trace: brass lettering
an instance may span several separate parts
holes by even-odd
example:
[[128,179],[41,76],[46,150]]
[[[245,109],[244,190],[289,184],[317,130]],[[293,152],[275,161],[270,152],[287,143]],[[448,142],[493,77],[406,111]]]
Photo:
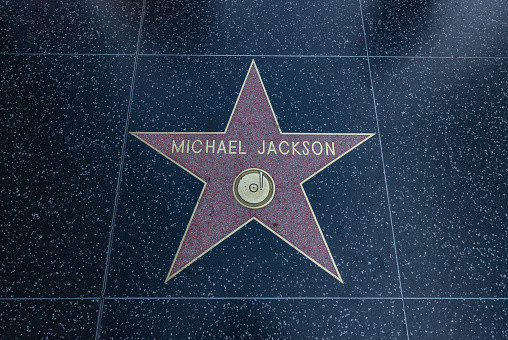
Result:
[[272,152],[276,154],[277,154],[273,141],[270,141],[268,150],[267,154],[271,154],[269,153]]
[[[323,146],[322,145],[319,141],[316,141],[312,143],[312,150],[315,155],[319,155],[321,154],[323,150]],[[319,151],[319,153],[315,151],[314,145],[318,144],[320,148]]]
[[226,149],[224,141],[220,141],[219,146],[217,150],[217,154],[218,154],[222,151],[225,155],[227,153],[226,150]]
[[309,147],[309,141],[303,141],[303,143],[302,143],[304,147],[305,150],[301,152],[305,155],[308,155],[309,154],[309,150],[308,145]]
[[236,145],[234,145],[232,144],[238,142],[235,140],[230,140],[229,143],[229,152],[227,153],[231,154],[235,154],[238,152],[231,150],[236,149]]
[[[289,152],[289,144],[288,142],[283,140],[283,142],[282,140],[279,144],[279,152],[284,155],[288,154]],[[281,146],[284,142],[288,147],[287,151],[285,152],[282,151]]]
[[190,140],[187,140],[187,148],[186,153],[189,153]]
[[325,142],[326,150],[326,155],[328,155],[328,151],[330,150],[331,154],[335,156],[335,153],[334,142],[331,143],[331,148],[328,142]]
[[263,149],[262,150],[264,151],[260,152],[258,149],[258,154],[264,154],[265,152],[265,142],[263,139]]
[[294,156],[295,152],[299,155],[301,155],[301,154],[296,148],[296,146],[300,143],[298,142],[292,142],[292,153]]
[[242,141],[240,139],[239,142],[239,152],[237,153],[242,154],[246,154],[246,152],[242,152],[242,147],[241,149],[242,143],[241,145]]
[[215,140],[212,140],[212,144],[210,146],[209,144],[209,140],[206,140],[206,153],[209,153],[209,148],[211,148],[211,153],[215,153]]
[[201,140],[198,139],[196,140],[192,143],[192,148],[191,146],[193,153],[201,153],[202,151],[202,147],[200,147],[199,151],[195,150],[195,145],[198,141],[201,146],[203,145],[201,144],[203,144]]
[[177,153],[179,152],[182,153],[184,152],[184,141],[182,140],[179,147],[176,144],[174,139],[172,142],[172,153],[175,153],[175,148]]

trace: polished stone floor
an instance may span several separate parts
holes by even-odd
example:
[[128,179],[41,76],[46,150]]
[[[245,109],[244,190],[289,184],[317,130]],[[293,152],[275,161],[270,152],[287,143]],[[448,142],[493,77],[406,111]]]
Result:
[[[430,339],[508,339],[508,6],[505,1],[383,1],[379,0],[295,1],[30,0],[0,2],[0,68],[1,155],[0,338],[5,339]],[[205,184],[140,141],[130,132],[224,132],[253,59],[256,64],[281,131],[288,133],[376,133],[371,138],[305,182],[303,187],[343,283],[254,219],[164,283]]]

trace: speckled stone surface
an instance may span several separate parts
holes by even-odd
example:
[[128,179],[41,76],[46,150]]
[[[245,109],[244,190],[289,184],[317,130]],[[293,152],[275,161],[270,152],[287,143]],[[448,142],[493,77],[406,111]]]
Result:
[[363,0],[362,2],[366,33],[370,55],[385,56],[422,56],[445,57],[506,57],[506,52],[508,48],[508,8],[504,0],[478,1],[471,0],[459,1],[403,0],[395,1]]
[[218,2],[206,0],[202,1],[167,1],[147,0],[144,28],[144,39],[141,46],[141,53],[196,54],[238,54],[301,55],[365,55],[365,48],[360,11],[357,2],[345,1],[271,1],[267,0],[251,1],[228,1]]
[[232,57],[178,57],[140,56],[130,127],[130,131],[202,131],[215,132],[224,131],[246,75],[246,70],[254,58],[260,70],[265,87],[282,131],[300,133],[312,131],[316,133],[332,133],[338,130],[347,133],[354,133],[362,131],[376,131],[376,119],[373,113],[373,106],[367,58],[300,58]]
[[133,0],[123,1],[115,0],[96,0],[74,1],[67,0],[45,1],[32,0],[19,2],[7,0],[0,3],[0,34],[2,38],[0,42],[0,52],[21,53],[115,53],[135,53],[142,5],[141,1]]
[[216,300],[177,300],[173,301],[157,300],[135,301],[107,300],[105,307],[106,316],[104,320],[104,325],[122,325],[118,328],[106,327],[101,335],[105,338],[124,339],[157,338],[185,338],[198,339],[202,338],[221,339],[328,339],[337,337],[375,339],[406,339],[400,301],[375,301],[353,300],[348,301],[320,300],[234,300],[230,301]]
[[0,301],[0,327],[3,339],[68,339],[72,338],[89,339],[95,337],[95,327],[97,320],[99,300],[57,300],[34,300]]
[[[125,339],[177,338],[238,339],[508,339],[508,196],[508,8],[503,1],[271,1],[175,1],[156,0],[8,1],[0,3],[0,133],[0,338]],[[302,185],[342,278],[343,284],[256,221],[251,221],[164,284],[204,184],[128,132],[224,132],[252,59],[256,62],[282,133],[373,133],[377,134]]]
[[0,111],[2,115],[1,134],[5,138],[0,147],[2,163],[0,170],[2,181],[0,207],[1,212],[0,291],[0,297],[58,297],[99,296],[106,261],[107,237],[110,226],[122,143],[122,125],[127,107],[129,78],[133,63],[133,57],[0,56],[0,63],[4,72],[0,81]]
[[508,339],[508,302],[501,300],[406,300],[406,306],[408,314],[408,321],[412,326],[410,330],[410,337],[416,339],[482,339]]
[[405,295],[413,297],[433,296],[474,297],[506,297],[508,292],[508,216],[507,212],[508,192],[507,172],[508,166],[508,124],[507,115],[508,63],[503,60],[373,60],[374,85],[377,90],[378,106],[392,211],[400,259],[401,276]]

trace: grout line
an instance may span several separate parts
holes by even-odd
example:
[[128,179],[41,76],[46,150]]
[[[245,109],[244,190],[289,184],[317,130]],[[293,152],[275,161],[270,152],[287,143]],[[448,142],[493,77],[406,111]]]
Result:
[[384,58],[405,59],[508,59],[508,56],[367,56],[370,58]]
[[[393,301],[402,300],[402,297],[316,297],[299,297],[295,296],[279,297],[211,297],[144,297],[105,297],[102,299],[111,301],[122,300],[388,300]],[[404,297],[404,300],[420,301],[439,300],[446,300],[451,301],[455,300],[462,301],[508,301],[508,297]],[[30,297],[16,298],[0,298],[0,301],[51,301],[64,300],[79,301],[86,300],[90,301],[101,300],[101,297]]]
[[[107,297],[106,300],[388,300],[393,301],[402,300],[402,297]],[[404,300],[414,300],[416,301],[421,300],[425,301],[430,300],[469,300],[473,301],[494,300],[503,301],[508,300],[508,298],[482,298],[454,297],[414,297],[410,298],[404,297]]]
[[393,245],[394,249],[396,266],[397,270],[402,307],[404,319],[404,323],[406,332],[406,336],[408,340],[410,339],[409,334],[404,298],[401,279],[398,257],[397,247],[395,237],[394,227],[391,208],[390,199],[387,181],[386,171],[383,152],[381,136],[380,130],[379,119],[377,109],[377,105],[375,97],[374,87],[371,69],[367,40],[362,7],[361,0],[358,0],[359,4],[361,17],[362,21],[362,27],[364,36],[365,48],[367,56],[367,61],[371,87],[372,96],[377,127],[377,131],[380,149],[386,193],[387,200],[392,234]]
[[288,300],[400,300],[400,297],[108,297],[107,300],[283,300],[281,301]]
[[480,300],[478,301],[487,300],[498,300],[502,301],[504,300],[508,300],[508,298],[506,297],[406,297],[403,299],[408,300]]
[[0,52],[0,55],[11,56],[127,56],[150,57],[251,57],[258,57],[293,58],[375,58],[398,59],[495,59],[508,59],[508,56],[413,56],[409,55],[405,56],[392,55],[281,55],[259,54],[188,54],[166,53],[139,53],[135,54],[127,53],[46,53],[24,52]]
[[118,173],[118,177],[114,203],[113,213],[108,244],[107,256],[100,301],[99,310],[97,321],[95,340],[100,339],[101,324],[104,307],[104,301],[106,290],[113,239],[118,205],[125,157],[127,140],[129,134],[128,131],[133,99],[133,95],[139,54],[140,43],[146,6],[146,0],[143,0],[137,43],[133,70],[127,111],[125,125],[120,165]]
[[102,299],[99,297],[48,297],[25,297],[21,298],[0,298],[0,301],[29,301],[48,300],[98,300]]
[[381,56],[359,55],[280,55],[258,54],[182,54],[160,53],[141,53],[138,55],[145,57],[252,57],[271,57],[294,58],[382,58],[405,59],[508,59],[508,56],[478,56],[480,57],[472,56],[439,56],[435,57],[431,56]]
[[125,53],[42,53],[20,52],[1,52],[0,55],[19,56],[135,56],[135,54]]
[[366,58],[366,55],[281,55],[259,54],[182,54],[160,53],[145,53],[139,55],[146,57],[200,57],[251,57],[271,57],[294,58]]

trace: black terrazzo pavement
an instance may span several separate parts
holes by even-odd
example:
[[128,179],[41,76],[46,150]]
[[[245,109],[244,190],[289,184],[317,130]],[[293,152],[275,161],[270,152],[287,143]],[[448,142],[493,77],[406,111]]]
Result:
[[[3,71],[0,78],[1,152],[0,334],[2,338],[82,338],[147,339],[152,338],[275,339],[508,339],[508,8],[502,1],[478,2],[384,1],[248,1],[89,1],[11,2],[0,3],[0,64]],[[283,132],[330,133],[377,133],[370,139],[303,185],[344,281],[343,285],[256,222],[251,222],[164,285],[166,276],[202,188],[199,181],[134,138],[125,131],[224,131],[252,58],[256,63]]]

